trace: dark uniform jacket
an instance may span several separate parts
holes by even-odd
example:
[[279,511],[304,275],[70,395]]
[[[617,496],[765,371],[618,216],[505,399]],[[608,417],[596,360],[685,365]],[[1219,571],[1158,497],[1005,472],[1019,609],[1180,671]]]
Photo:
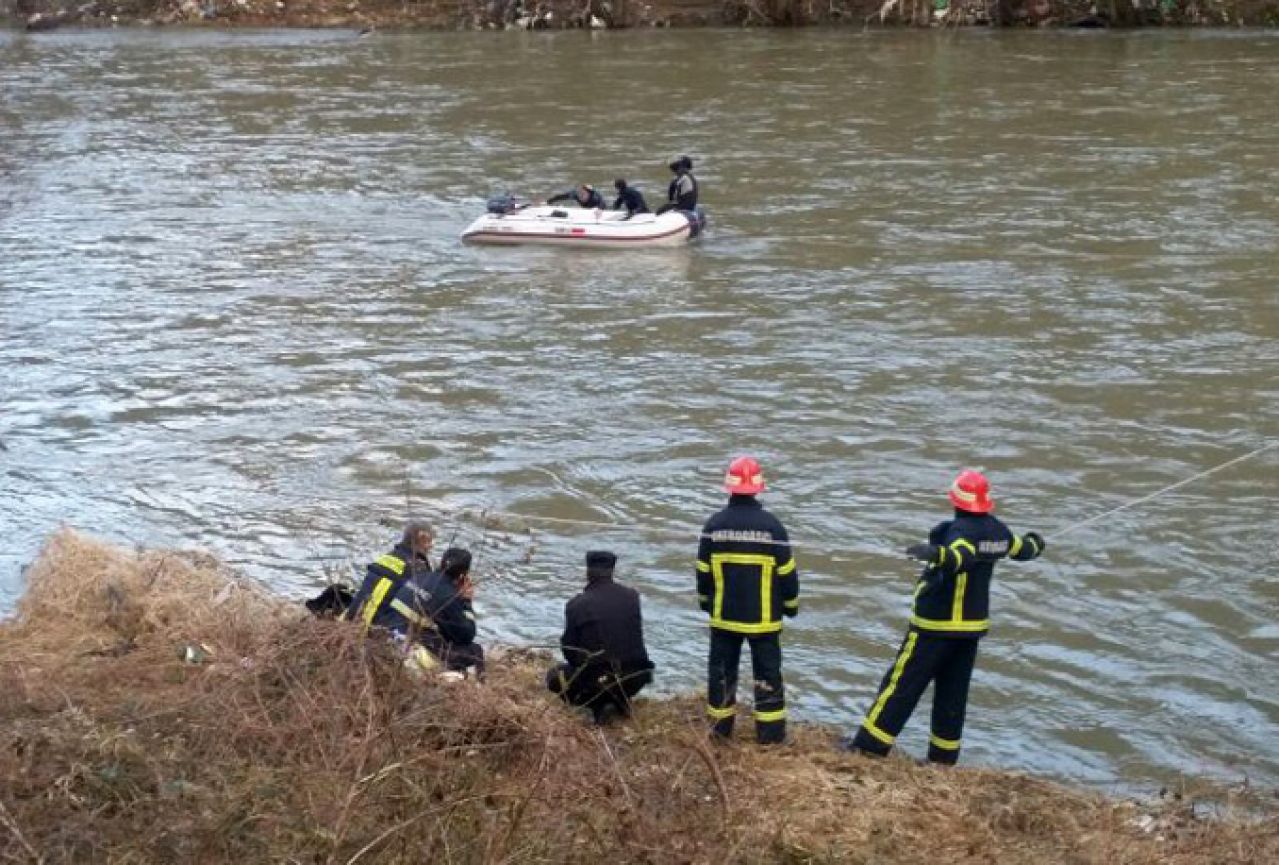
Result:
[[650,212],[642,195],[638,189],[628,186],[621,191],[616,198],[613,205],[614,210],[625,208],[629,216]]
[[640,596],[634,589],[617,583],[609,577],[597,577],[589,583],[585,590],[567,603],[565,615],[566,622],[560,645],[565,659],[572,669],[609,670],[625,675],[654,668],[644,644]]
[[585,204],[577,196],[577,190],[573,189],[552,197],[547,200],[548,204],[571,201],[576,203],[585,208],[592,209],[597,208],[602,210],[605,206],[605,202],[603,196],[596,190],[592,189]]
[[438,570],[417,575],[403,583],[394,596],[379,613],[372,623],[400,635],[436,633],[447,643],[461,645],[473,642],[477,631],[475,617],[471,601],[462,597],[451,579]]
[[929,543],[937,547],[936,558],[924,568],[916,587],[911,618],[911,626],[920,632],[950,637],[979,637],[989,630],[989,591],[995,562],[1004,557],[1024,562],[1037,557],[1041,551],[1033,539],[1015,535],[1000,520],[989,514],[980,515],[957,511],[954,519],[940,523],[930,532]]
[[786,531],[780,522],[752,496],[733,495],[725,508],[711,517],[703,528],[696,568],[700,608],[711,614],[711,628],[751,635],[773,633],[782,630],[782,616],[795,616],[799,609],[799,578]]
[[368,566],[364,580],[347,609],[345,618],[362,620],[366,625],[371,624],[380,611],[404,582],[416,573],[427,573],[432,569],[429,560],[425,555],[415,557],[407,545],[400,544],[390,553],[381,556]]

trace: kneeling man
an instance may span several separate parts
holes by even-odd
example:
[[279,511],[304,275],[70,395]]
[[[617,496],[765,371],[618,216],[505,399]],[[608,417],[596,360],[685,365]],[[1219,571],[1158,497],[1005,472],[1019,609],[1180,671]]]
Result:
[[547,687],[570,704],[590,708],[597,724],[602,724],[611,708],[624,716],[630,713],[631,699],[652,680],[653,667],[644,644],[640,597],[635,590],[614,581],[615,554],[604,551],[593,551],[586,554],[587,587],[566,605],[566,625],[560,642],[566,663],[553,667],[547,674]]

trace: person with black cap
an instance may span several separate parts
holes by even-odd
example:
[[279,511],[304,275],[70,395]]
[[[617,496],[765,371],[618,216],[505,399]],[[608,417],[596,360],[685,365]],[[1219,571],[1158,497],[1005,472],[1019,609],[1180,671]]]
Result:
[[[438,570],[415,575],[403,583],[375,617],[372,624],[390,631],[397,639],[407,643],[412,658],[418,659],[418,666],[430,669],[436,662],[449,671],[464,672],[474,669],[478,676],[484,672],[484,654],[482,646],[475,641],[477,629],[473,606],[474,586],[470,578],[471,552],[461,548],[449,548],[443,553]],[[423,657],[420,649],[430,653]]]
[[571,705],[590,708],[598,725],[604,723],[611,708],[623,716],[630,714],[631,699],[652,680],[653,663],[649,660],[644,641],[640,596],[635,590],[614,581],[616,555],[607,551],[591,551],[586,554],[587,582],[586,589],[567,603],[565,616],[566,621],[560,644],[566,662],[553,667],[546,676],[547,688]]
[[605,209],[605,202],[603,196],[592,186],[588,184],[582,184],[577,187],[547,199],[546,204],[551,205],[562,202],[573,201],[583,208],[590,209]]
[[646,214],[650,212],[643,196],[637,188],[630,186],[624,178],[618,178],[613,182],[618,194],[613,205],[613,210],[627,209],[627,216],[623,219],[629,219],[638,214]]
[[695,212],[698,203],[699,185],[692,173],[693,163],[690,157],[683,155],[669,163],[669,168],[675,175],[668,187],[668,200],[657,212],[661,214],[673,209],[690,212]]

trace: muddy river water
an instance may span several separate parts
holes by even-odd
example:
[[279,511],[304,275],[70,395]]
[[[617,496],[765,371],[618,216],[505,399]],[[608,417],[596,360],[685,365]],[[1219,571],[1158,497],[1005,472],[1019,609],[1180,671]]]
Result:
[[[385,548],[408,513],[435,519],[442,536],[477,550],[484,638],[523,644],[552,644],[587,548],[610,546],[643,596],[663,692],[700,686],[707,638],[692,595],[695,528],[722,499],[717,485],[730,455],[757,453],[772,485],[765,499],[797,538],[805,607],[784,640],[794,718],[856,724],[902,634],[914,570],[898,552],[948,513],[943,491],[960,466],[987,469],[1005,521],[1048,537],[1045,560],[998,569],[992,634],[981,646],[964,759],[1107,785],[1154,785],[1188,774],[1279,783],[1279,449],[1061,537],[1053,533],[1279,439],[1279,37],[1262,33],[912,33],[708,31],[562,34],[123,31],[0,36],[0,612],[13,609],[25,564],[60,523],[124,542],[208,548],[289,596],[300,597]],[[695,158],[712,229],[693,249],[601,253],[463,248],[457,235],[495,189],[537,195],[625,174],[653,200],[664,194],[666,161],[682,152]],[[611,524],[523,523],[482,530],[468,508]],[[928,733],[922,709],[901,740],[919,754]]]

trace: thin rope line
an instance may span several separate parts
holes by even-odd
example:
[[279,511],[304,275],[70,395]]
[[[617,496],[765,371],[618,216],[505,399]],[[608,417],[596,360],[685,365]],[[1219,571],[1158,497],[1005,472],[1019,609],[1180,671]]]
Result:
[[1149,494],[1096,515],[1078,523],[1064,527],[1050,534],[1049,537],[1061,537],[1088,526],[1119,512],[1149,501],[1242,462],[1253,458],[1267,451],[1279,446],[1279,440],[1269,443],[1257,449],[1206,470]]

